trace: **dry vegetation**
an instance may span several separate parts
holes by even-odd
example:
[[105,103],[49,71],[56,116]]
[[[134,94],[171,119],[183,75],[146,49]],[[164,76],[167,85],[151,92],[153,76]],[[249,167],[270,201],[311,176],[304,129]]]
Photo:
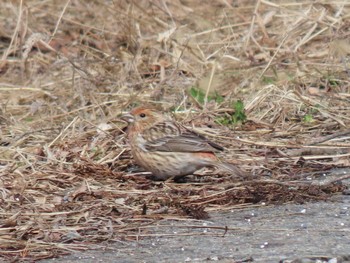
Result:
[[[349,166],[350,144],[350,95],[348,54],[350,50],[350,3],[346,1],[258,1],[205,1],[177,0],[135,1],[131,0],[101,1],[2,1],[0,12],[1,20],[0,107],[0,256],[10,259],[37,259],[51,257],[78,249],[96,248],[104,241],[133,240],[147,235],[147,226],[162,218],[206,218],[211,211],[234,209],[266,203],[302,202],[308,200],[323,200],[333,194],[344,190],[341,180],[348,177],[348,169],[340,172],[336,168]],[[192,126],[227,148],[223,157],[252,175],[248,178],[232,178],[217,171],[201,171],[202,176],[189,177],[187,183],[149,181],[135,170],[122,130],[125,125],[117,116],[137,105],[148,103],[172,112],[178,120]],[[215,120],[231,118],[237,99],[243,100],[247,120],[240,124],[221,125]],[[202,101],[193,97],[189,91],[193,87],[210,97],[220,94],[220,100]]]

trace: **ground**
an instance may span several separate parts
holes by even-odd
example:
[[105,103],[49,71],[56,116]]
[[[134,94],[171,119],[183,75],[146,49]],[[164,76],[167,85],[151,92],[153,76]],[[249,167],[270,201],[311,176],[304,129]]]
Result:
[[149,227],[149,233],[154,236],[135,242],[130,243],[122,242],[105,245],[104,249],[82,252],[56,259],[44,260],[45,263],[54,262],[131,262],[209,262],[213,261],[224,262],[292,262],[329,262],[350,262],[350,238],[348,234],[349,228],[350,206],[350,196],[339,195],[327,202],[314,202],[301,205],[289,204],[273,206],[259,206],[252,208],[241,209],[211,214],[209,220],[168,220],[160,221],[155,225]]
[[[62,261],[83,260],[157,261],[216,260],[277,261],[283,258],[320,258],[327,260],[349,255],[348,224],[348,181],[350,176],[350,98],[349,67],[350,1],[241,0],[192,1],[186,0],[47,1],[33,0],[24,1],[2,0],[0,12],[0,182],[0,259],[6,262],[50,260]],[[217,154],[220,160],[231,163],[242,171],[242,177],[217,169],[203,169],[179,182],[148,180],[145,171],[135,164],[125,132],[127,123],[120,117],[135,107],[145,105],[156,108],[176,121],[222,146],[224,150]]]

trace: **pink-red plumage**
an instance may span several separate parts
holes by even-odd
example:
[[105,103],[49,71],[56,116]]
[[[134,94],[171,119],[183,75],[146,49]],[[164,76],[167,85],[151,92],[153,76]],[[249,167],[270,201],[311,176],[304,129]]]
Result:
[[229,171],[237,175],[242,175],[241,171],[231,164],[222,162],[216,157],[215,152],[222,151],[223,148],[207,139],[203,136],[192,131],[173,121],[165,115],[156,110],[144,107],[139,107],[134,109],[128,114],[122,117],[129,123],[127,130],[127,136],[131,147],[131,151],[136,163],[148,171],[151,172],[155,179],[161,180],[165,180],[171,177],[177,178],[192,174],[196,171],[204,167],[218,167]]

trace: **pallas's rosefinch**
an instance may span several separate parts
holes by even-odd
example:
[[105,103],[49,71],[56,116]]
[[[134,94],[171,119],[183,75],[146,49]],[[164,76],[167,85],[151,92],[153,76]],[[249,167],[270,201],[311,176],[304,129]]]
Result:
[[233,165],[228,163],[222,162],[216,157],[215,152],[223,151],[222,147],[207,139],[203,136],[171,120],[170,118],[158,111],[147,107],[137,107],[128,114],[124,115],[122,119],[128,122],[127,135],[133,157],[136,163],[147,171],[151,172],[154,179],[159,180],[166,180],[172,177],[176,180],[184,176],[192,174],[196,171],[204,167],[215,167],[225,169],[236,175],[242,175],[241,171]]

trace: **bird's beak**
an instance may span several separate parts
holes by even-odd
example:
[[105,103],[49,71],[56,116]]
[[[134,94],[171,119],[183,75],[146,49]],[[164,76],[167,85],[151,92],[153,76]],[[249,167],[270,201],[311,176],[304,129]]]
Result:
[[126,115],[122,115],[121,118],[122,120],[128,123],[133,123],[134,121],[134,117],[130,114],[124,114]]

